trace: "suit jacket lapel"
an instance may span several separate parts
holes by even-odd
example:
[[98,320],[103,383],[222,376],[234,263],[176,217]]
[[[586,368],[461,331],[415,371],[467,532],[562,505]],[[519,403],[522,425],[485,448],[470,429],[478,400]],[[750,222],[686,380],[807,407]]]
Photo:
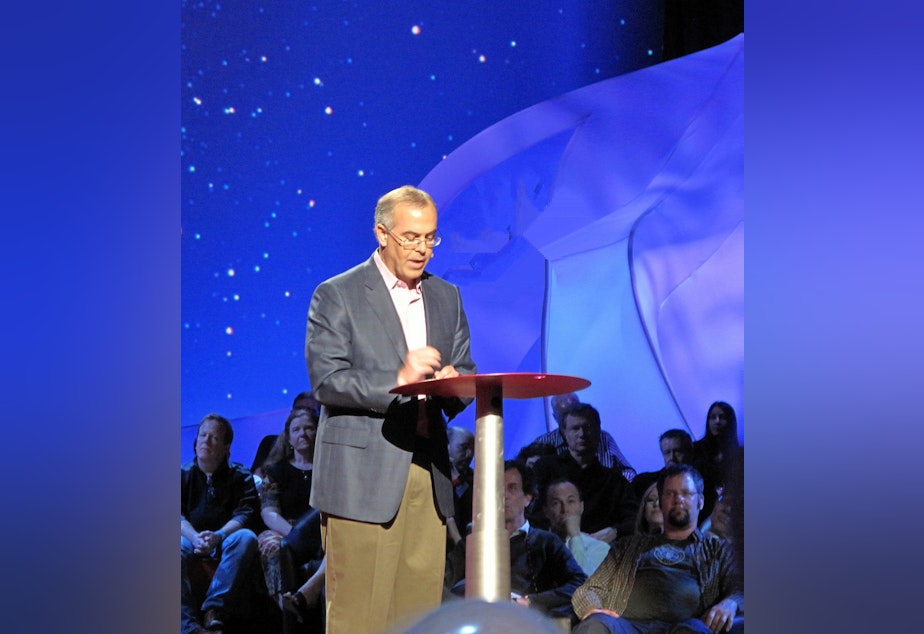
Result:
[[390,342],[395,352],[403,363],[407,350],[407,345],[403,330],[388,289],[374,261],[370,258],[367,262],[364,282],[366,289],[366,300],[371,310],[376,316],[383,329],[383,338]]
[[[434,302],[433,292],[427,292],[428,287],[427,280],[431,275],[425,271],[421,280],[421,287],[423,296],[427,337],[427,345],[436,345],[436,334],[433,329],[433,324],[437,324],[442,323],[441,314],[441,306],[439,302]],[[444,360],[444,363],[448,362]]]

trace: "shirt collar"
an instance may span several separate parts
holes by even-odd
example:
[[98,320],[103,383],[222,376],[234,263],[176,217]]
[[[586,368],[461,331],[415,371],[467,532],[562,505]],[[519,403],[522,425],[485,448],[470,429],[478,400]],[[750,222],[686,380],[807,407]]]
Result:
[[374,262],[389,290],[397,288],[404,289],[420,294],[421,292],[421,284],[418,282],[415,287],[410,287],[404,282],[397,278],[387,267],[382,258],[378,249],[376,249],[373,255]]
[[695,528],[688,537],[683,540],[669,540],[662,532],[658,536],[662,537],[662,541],[673,541],[671,542],[680,541],[685,541],[689,540],[691,542],[700,542],[704,540],[704,536],[702,532],[699,528]]
[[514,536],[522,535],[528,535],[530,528],[530,524],[528,520],[526,520],[523,525],[522,525],[515,531],[510,535],[511,540]]

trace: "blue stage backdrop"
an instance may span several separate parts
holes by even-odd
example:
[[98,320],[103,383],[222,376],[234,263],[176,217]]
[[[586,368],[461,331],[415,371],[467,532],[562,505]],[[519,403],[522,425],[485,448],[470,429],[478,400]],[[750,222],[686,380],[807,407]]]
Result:
[[[429,269],[461,287],[473,334],[473,354],[482,372],[541,371],[584,376],[593,384],[579,396],[599,408],[604,424],[639,471],[658,467],[657,435],[668,427],[684,427],[701,437],[708,403],[725,399],[737,409],[743,434],[743,36],[694,55],[662,63],[660,3],[644,1],[552,3],[516,1],[507,3],[319,3],[183,3],[182,225],[182,457],[190,458],[195,423],[209,411],[231,417],[237,433],[231,457],[249,466],[260,437],[279,430],[294,394],[309,388],[303,350],[307,305],[316,284],[368,257],[373,250],[372,213],[377,196],[401,184],[419,184],[437,199],[443,240]],[[508,455],[548,428],[547,402],[539,399],[504,404]],[[473,428],[472,407],[456,423]]]

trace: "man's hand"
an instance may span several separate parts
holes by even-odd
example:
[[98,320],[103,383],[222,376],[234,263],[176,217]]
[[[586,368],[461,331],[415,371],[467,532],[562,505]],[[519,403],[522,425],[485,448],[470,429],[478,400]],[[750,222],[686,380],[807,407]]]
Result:
[[565,516],[563,524],[567,537],[574,537],[580,534],[581,514],[570,514]]
[[511,591],[511,599],[513,603],[522,607],[530,608],[530,601],[527,596],[523,596]]
[[427,345],[426,347],[408,351],[405,358],[404,364],[398,372],[397,378],[398,386],[421,381],[430,377],[440,370],[441,364],[441,356],[439,352],[436,348]]
[[208,556],[221,542],[221,537],[213,531],[201,531],[193,542],[194,551],[197,555]]
[[730,599],[724,599],[706,611],[701,619],[710,629],[715,634],[725,631],[730,631],[733,623],[733,620],[737,610],[737,603]]
[[451,378],[459,376],[458,371],[451,365],[447,365],[437,371],[434,375],[435,379]]
[[617,530],[613,527],[608,527],[591,534],[594,538],[607,543],[611,543],[616,540],[617,536]]

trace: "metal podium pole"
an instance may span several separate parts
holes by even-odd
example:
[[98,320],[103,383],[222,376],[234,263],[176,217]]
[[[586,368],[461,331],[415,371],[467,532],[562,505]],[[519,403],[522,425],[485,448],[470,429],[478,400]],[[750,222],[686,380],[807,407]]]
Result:
[[510,569],[509,542],[504,519],[504,450],[503,397],[500,383],[492,384],[479,384],[476,389],[475,452],[473,495],[473,529],[466,539],[466,598],[482,599],[488,601],[507,601],[510,597]]
[[393,388],[390,393],[405,395],[425,394],[444,397],[475,398],[476,407],[472,531],[466,538],[466,598],[495,602],[510,601],[510,569],[509,540],[504,521],[504,443],[503,398],[525,399],[565,393],[587,388],[591,381],[577,377],[539,373],[499,373],[497,374],[465,375],[448,378],[426,380]]

